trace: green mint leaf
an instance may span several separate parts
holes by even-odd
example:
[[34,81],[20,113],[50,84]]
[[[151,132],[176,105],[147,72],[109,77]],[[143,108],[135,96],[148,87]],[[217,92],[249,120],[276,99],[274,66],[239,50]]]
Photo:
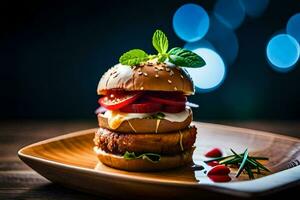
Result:
[[119,62],[124,65],[127,65],[132,66],[140,64],[142,62],[147,60],[148,58],[148,54],[142,50],[138,49],[134,49],[125,53],[119,58]]
[[161,156],[159,154],[151,153],[144,153],[137,156],[136,156],[134,152],[129,152],[127,150],[123,156],[123,158],[128,160],[139,159],[145,159],[151,162],[156,163],[160,161]]
[[164,54],[167,52],[168,48],[168,40],[165,34],[160,30],[156,30],[152,38],[152,43],[154,47],[159,53]]
[[193,52],[189,50],[183,49],[178,47],[174,47],[176,48],[173,48],[168,52],[169,56],[169,61],[174,64],[178,66],[195,68],[199,68],[204,66],[206,64],[204,60],[200,56]]
[[168,58],[168,54],[159,54],[158,58],[158,62],[163,62]]

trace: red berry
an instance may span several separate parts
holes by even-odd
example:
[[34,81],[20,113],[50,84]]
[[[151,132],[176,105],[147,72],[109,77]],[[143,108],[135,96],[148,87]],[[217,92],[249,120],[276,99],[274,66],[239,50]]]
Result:
[[222,155],[222,153],[220,149],[218,148],[214,148],[212,149],[205,154],[206,157],[214,157],[212,158],[217,157],[221,157]]
[[228,175],[230,173],[230,169],[227,167],[223,165],[217,165],[213,167],[207,174],[208,175]]
[[231,181],[231,177],[227,175],[210,175],[208,176],[212,181],[217,182],[227,182]]
[[217,161],[213,161],[209,162],[206,164],[212,167],[217,166],[215,165],[219,165],[219,162]]

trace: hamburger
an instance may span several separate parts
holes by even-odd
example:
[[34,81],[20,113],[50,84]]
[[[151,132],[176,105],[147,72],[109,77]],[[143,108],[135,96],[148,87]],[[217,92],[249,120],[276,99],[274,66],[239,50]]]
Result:
[[167,48],[163,49],[166,45],[162,44],[166,36],[159,30],[154,33],[153,40],[153,45],[158,51],[158,55],[148,55],[143,51],[138,49],[132,50],[122,55],[119,61],[121,62],[109,69],[101,78],[97,88],[97,93],[101,96],[98,101],[101,106],[97,113],[99,128],[95,134],[94,141],[95,145],[94,149],[100,161],[104,164],[110,167],[130,171],[151,171],[164,170],[184,166],[192,162],[193,147],[196,137],[197,130],[195,126],[191,125],[193,117],[192,109],[187,104],[187,96],[194,94],[194,85],[191,78],[181,65],[188,54],[193,62],[189,62],[186,66],[202,67],[205,64],[201,57],[188,50],[180,49],[182,52],[172,52],[174,48],[167,52]]

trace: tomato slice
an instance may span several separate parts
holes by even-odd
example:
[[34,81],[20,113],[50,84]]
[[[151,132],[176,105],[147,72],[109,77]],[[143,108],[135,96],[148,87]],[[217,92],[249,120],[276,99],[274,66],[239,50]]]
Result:
[[178,93],[173,92],[167,93],[157,92],[159,93],[151,93],[145,96],[145,98],[153,102],[162,104],[166,105],[170,105],[179,106],[185,105],[185,104],[187,100],[186,96],[183,95]]
[[98,103],[105,108],[109,110],[116,110],[121,108],[133,102],[137,99],[142,95],[142,93],[138,93],[122,92],[111,92],[106,95],[107,96],[101,97],[98,101]]
[[172,105],[176,106],[185,105],[185,101],[179,101],[168,99],[156,97],[148,96],[147,97],[150,101],[166,105]]
[[119,90],[109,90],[105,96],[100,98],[98,101],[101,106],[109,110],[116,110],[118,109],[123,112],[130,113],[152,113],[160,111],[171,113],[177,113],[185,110],[185,106],[187,99],[182,93],[174,92],[131,92]]
[[164,112],[171,113],[176,113],[181,112],[185,110],[185,104],[181,104],[183,105],[165,105],[162,107],[162,111]]
[[161,107],[162,107],[160,104],[151,102],[140,102],[138,103],[133,103],[125,106],[121,108],[120,109],[121,112],[130,113],[151,113],[161,111]]

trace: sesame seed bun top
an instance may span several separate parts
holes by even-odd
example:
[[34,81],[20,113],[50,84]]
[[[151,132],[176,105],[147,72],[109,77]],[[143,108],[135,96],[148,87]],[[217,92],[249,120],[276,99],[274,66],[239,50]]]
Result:
[[105,95],[107,90],[114,89],[122,89],[128,91],[143,91],[141,90],[150,91],[177,91],[182,92],[186,95],[194,94],[194,85],[192,79],[186,71],[179,67],[174,66],[170,66],[165,63],[159,63],[155,61],[149,62],[148,62],[135,66],[131,67],[126,65],[118,64],[111,68],[102,76],[98,85],[97,92],[100,95]]

